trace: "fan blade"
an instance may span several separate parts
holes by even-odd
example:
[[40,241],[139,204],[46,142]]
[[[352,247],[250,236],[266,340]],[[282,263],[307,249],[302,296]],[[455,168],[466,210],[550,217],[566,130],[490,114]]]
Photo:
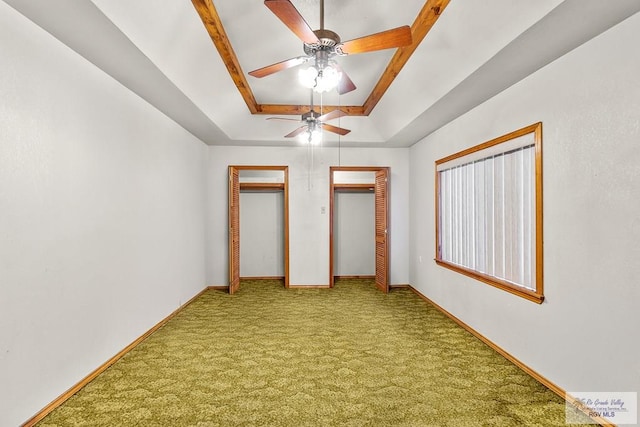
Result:
[[289,0],[265,0],[264,3],[291,31],[305,43],[311,44],[320,42],[318,38],[298,11]]
[[336,89],[340,95],[350,92],[356,89],[355,85],[343,69],[336,63],[332,64],[337,70],[337,71],[343,73]]
[[248,73],[250,75],[259,78],[261,78],[272,74],[298,65],[306,61],[308,57],[296,57],[267,66],[259,69],[254,70]]
[[269,117],[265,119],[268,120],[273,120],[290,121],[301,122],[301,120],[299,119],[288,118],[274,117]]
[[341,110],[334,110],[330,112],[321,116],[317,117],[317,121],[323,122],[335,119],[341,117],[345,116],[348,114]]
[[285,136],[287,138],[295,137],[296,136],[304,132],[308,127],[309,126],[305,125],[298,128]]
[[411,30],[409,26],[403,26],[345,42],[339,48],[343,54],[353,54],[373,51],[410,45],[412,42]]
[[321,125],[324,130],[344,136],[350,132],[350,130],[324,123],[321,123]]

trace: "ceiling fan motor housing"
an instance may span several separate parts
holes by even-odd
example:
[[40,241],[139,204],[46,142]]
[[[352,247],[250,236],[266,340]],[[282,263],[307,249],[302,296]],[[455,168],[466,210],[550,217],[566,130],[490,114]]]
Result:
[[341,40],[338,34],[330,30],[324,29],[314,30],[314,34],[318,37],[319,42],[315,43],[304,43],[303,46],[304,51],[307,55],[315,57],[316,61],[316,64],[321,71],[328,63],[329,59],[337,54],[335,47],[340,44]]
[[313,109],[302,115],[302,121],[311,122],[315,122],[320,115],[319,113],[314,111]]

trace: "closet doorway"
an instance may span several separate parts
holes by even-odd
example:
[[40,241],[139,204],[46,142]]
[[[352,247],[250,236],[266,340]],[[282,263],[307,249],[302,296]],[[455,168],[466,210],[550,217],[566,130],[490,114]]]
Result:
[[[264,263],[268,257],[272,268],[274,254],[282,265],[281,271],[277,265],[278,270],[283,272],[284,286],[289,288],[289,247],[288,194],[288,166],[229,166],[228,232],[229,286],[229,293],[234,294],[240,287],[241,267],[241,224],[249,218],[253,217],[262,220],[266,217],[274,219],[267,227],[274,228],[261,234],[264,242],[264,235],[273,235],[274,231],[280,235],[275,238],[277,248],[264,246],[247,248],[243,253],[247,256],[257,260],[262,259]],[[241,199],[245,200],[247,211],[241,211],[242,206]],[[258,206],[265,201],[270,205]],[[261,241],[261,237],[257,236],[257,241]],[[263,250],[263,257],[258,253]],[[272,206],[274,202],[280,206]]]
[[[330,287],[334,286],[338,264],[342,257],[337,244],[339,238],[335,232],[340,220],[338,216],[340,212],[339,206],[341,194],[372,194],[373,200],[371,204],[373,219],[373,227],[371,238],[365,237],[366,245],[372,245],[361,250],[365,253],[371,253],[373,257],[372,262],[374,266],[376,287],[386,294],[389,290],[389,239],[388,230],[389,204],[388,199],[389,167],[330,167],[330,257],[329,261],[330,269]],[[368,221],[364,217],[367,213],[363,213],[363,222]],[[342,200],[350,200],[346,198]]]

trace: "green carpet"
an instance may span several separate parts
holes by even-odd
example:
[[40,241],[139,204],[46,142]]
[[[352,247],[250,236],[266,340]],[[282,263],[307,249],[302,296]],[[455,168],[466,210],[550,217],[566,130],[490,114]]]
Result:
[[370,280],[340,280],[333,289],[287,290],[278,281],[243,281],[240,292],[232,296],[220,291],[207,291],[180,313],[40,422],[38,426],[420,426],[546,426],[565,425],[565,402],[407,289],[396,289],[386,295],[376,290]]

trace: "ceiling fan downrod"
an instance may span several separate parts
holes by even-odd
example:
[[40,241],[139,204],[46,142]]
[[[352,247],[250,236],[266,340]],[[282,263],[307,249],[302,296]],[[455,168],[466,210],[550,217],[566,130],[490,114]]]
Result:
[[320,0],[320,28],[313,31],[319,40],[315,43],[303,43],[303,49],[308,56],[315,56],[316,62],[319,70],[323,69],[327,64],[330,57],[331,56],[335,55],[335,48],[341,41],[341,40],[338,34],[330,30],[325,29],[324,14],[325,10],[324,5],[324,0]]

